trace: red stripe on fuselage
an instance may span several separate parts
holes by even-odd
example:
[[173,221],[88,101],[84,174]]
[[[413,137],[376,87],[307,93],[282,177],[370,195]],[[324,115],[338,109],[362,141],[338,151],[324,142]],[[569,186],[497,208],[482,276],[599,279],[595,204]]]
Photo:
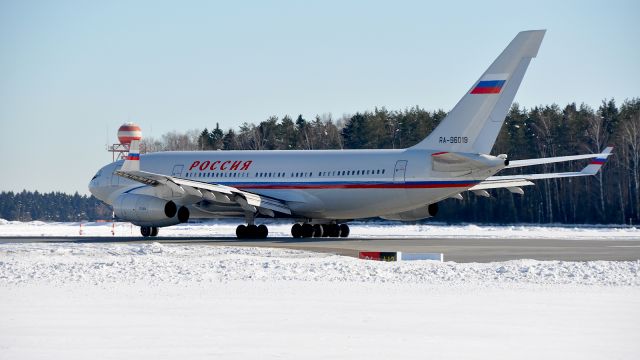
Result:
[[470,187],[475,185],[475,183],[437,184],[405,184],[399,183],[397,184],[307,184],[309,185],[301,184],[296,184],[288,185],[284,184],[262,185],[250,185],[235,184],[229,185],[241,189],[272,189],[276,190],[285,189],[400,189],[405,188],[409,189],[424,188],[443,188]]

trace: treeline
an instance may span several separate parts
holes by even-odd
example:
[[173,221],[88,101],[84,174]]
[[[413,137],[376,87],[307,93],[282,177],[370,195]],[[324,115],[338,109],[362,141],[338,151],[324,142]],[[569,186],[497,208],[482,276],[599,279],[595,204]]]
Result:
[[10,192],[0,192],[0,218],[8,220],[31,221],[31,220],[54,221],[66,222],[71,221],[79,221],[103,219],[111,219],[111,208],[92,196],[80,195],[77,192],[73,195],[58,192],[44,193],[23,191],[18,193]]
[[[562,108],[556,105],[523,109],[516,105],[512,107],[493,150],[494,154],[507,153],[511,159],[573,155],[581,152],[596,153],[608,146],[614,146],[614,152],[601,172],[595,176],[537,181],[535,186],[525,187],[525,196],[510,195],[507,190],[495,190],[496,198],[484,199],[469,195],[463,203],[443,208],[443,216],[449,219],[459,218],[463,221],[484,222],[494,222],[496,218],[505,223],[521,222],[538,223],[639,223],[640,217],[640,98],[624,101],[618,108],[613,100],[603,101],[600,107],[595,110],[585,105],[570,104]],[[590,161],[586,160],[578,164],[563,163],[505,171],[500,174],[518,173],[578,171]]]
[[[452,222],[499,223],[639,223],[640,219],[640,98],[634,98],[617,105],[613,99],[604,101],[597,109],[574,103],[561,107],[556,104],[525,109],[515,104],[511,108],[491,154],[507,154],[512,159],[547,157],[599,152],[608,145],[615,146],[614,153],[598,176],[537,181],[535,186],[524,187],[525,196],[513,195],[506,190],[494,190],[490,199],[465,192],[463,201],[449,199],[442,202],[436,220]],[[147,138],[142,141],[142,152],[179,150],[360,149],[406,148],[423,139],[447,115],[443,110],[429,111],[416,107],[398,111],[389,111],[383,107],[334,120],[330,115],[318,116],[309,121],[299,115],[295,120],[287,115],[281,118],[273,116],[257,124],[244,123],[238,130],[231,129],[224,131],[217,124],[209,129],[167,133],[159,139]],[[55,193],[45,194],[23,192],[17,194],[4,192],[0,198],[0,218],[26,220],[32,219],[65,221],[106,218],[110,217],[110,210],[93,197]],[[519,173],[577,171],[589,161],[576,164],[561,163],[503,171],[500,175]]]
[[301,150],[387,148],[403,148],[413,145],[426,136],[447,114],[442,110],[431,112],[416,107],[402,111],[389,111],[383,108],[368,112],[360,113],[334,121],[330,115],[317,116],[309,122],[300,115],[294,120],[288,115],[280,118],[273,116],[257,124],[243,123],[238,130],[230,129],[225,132],[221,130],[218,123],[212,129],[192,130],[185,133],[171,132],[163,135],[160,139],[150,138],[142,139],[141,152],[149,152],[183,150],[286,150],[297,149]]

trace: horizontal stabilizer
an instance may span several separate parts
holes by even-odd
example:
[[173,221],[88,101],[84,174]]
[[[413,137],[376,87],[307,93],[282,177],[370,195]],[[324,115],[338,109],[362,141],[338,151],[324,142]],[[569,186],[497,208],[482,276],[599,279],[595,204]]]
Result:
[[556,157],[542,158],[531,159],[510,161],[508,166],[505,168],[513,168],[546,164],[579,160],[583,159],[596,158],[591,164],[598,165],[602,165],[611,154],[613,147],[607,147],[601,153],[597,154],[591,154],[577,155]]
[[594,158],[588,165],[578,172],[546,173],[499,176],[492,176],[470,188],[470,191],[503,188],[507,188],[513,193],[521,193],[522,190],[513,189],[525,186],[535,185],[530,181],[545,179],[574,177],[589,176],[596,175],[611,154],[613,147],[607,147],[602,153],[559,157],[532,159],[513,161],[505,168],[512,168],[545,164]]

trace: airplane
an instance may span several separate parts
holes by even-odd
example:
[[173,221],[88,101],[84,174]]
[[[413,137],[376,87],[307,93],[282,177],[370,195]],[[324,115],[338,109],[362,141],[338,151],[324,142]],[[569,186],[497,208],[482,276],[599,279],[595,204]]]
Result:
[[[601,153],[519,160],[509,160],[506,154],[489,155],[530,62],[537,54],[546,30],[521,31],[472,86],[435,129],[416,145],[403,149],[338,150],[185,151],[158,152],[140,155],[139,140],[132,140],[127,158],[102,167],[89,183],[89,191],[100,200],[112,206],[116,217],[140,226],[142,237],[158,236],[158,228],[186,222],[190,219],[223,218],[240,218],[247,222],[236,227],[237,238],[266,238],[269,230],[265,224],[255,225],[262,218],[287,218],[294,221],[290,234],[295,238],[328,237],[348,237],[350,230],[347,222],[356,219],[378,217],[391,220],[412,221],[435,216],[438,210],[438,202],[448,198],[462,199],[462,193],[469,191],[481,196],[489,196],[487,190],[501,188],[517,194],[524,194],[522,187],[534,185],[533,180],[596,175],[611,154],[612,148],[607,146]],[[499,176],[498,172],[505,169],[569,161],[594,159],[578,172],[549,173]]]

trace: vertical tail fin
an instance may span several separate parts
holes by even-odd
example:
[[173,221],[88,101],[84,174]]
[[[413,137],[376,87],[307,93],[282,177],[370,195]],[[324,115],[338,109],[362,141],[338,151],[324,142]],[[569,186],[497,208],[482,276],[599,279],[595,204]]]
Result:
[[121,168],[121,171],[125,172],[132,171],[140,171],[140,164],[139,158],[140,160],[139,149],[139,140],[132,140],[130,144],[128,156],[125,159],[124,163]]
[[448,151],[488,154],[491,150],[529,64],[532,58],[536,56],[546,30],[521,31],[511,42],[465,95],[429,136],[412,148]]

